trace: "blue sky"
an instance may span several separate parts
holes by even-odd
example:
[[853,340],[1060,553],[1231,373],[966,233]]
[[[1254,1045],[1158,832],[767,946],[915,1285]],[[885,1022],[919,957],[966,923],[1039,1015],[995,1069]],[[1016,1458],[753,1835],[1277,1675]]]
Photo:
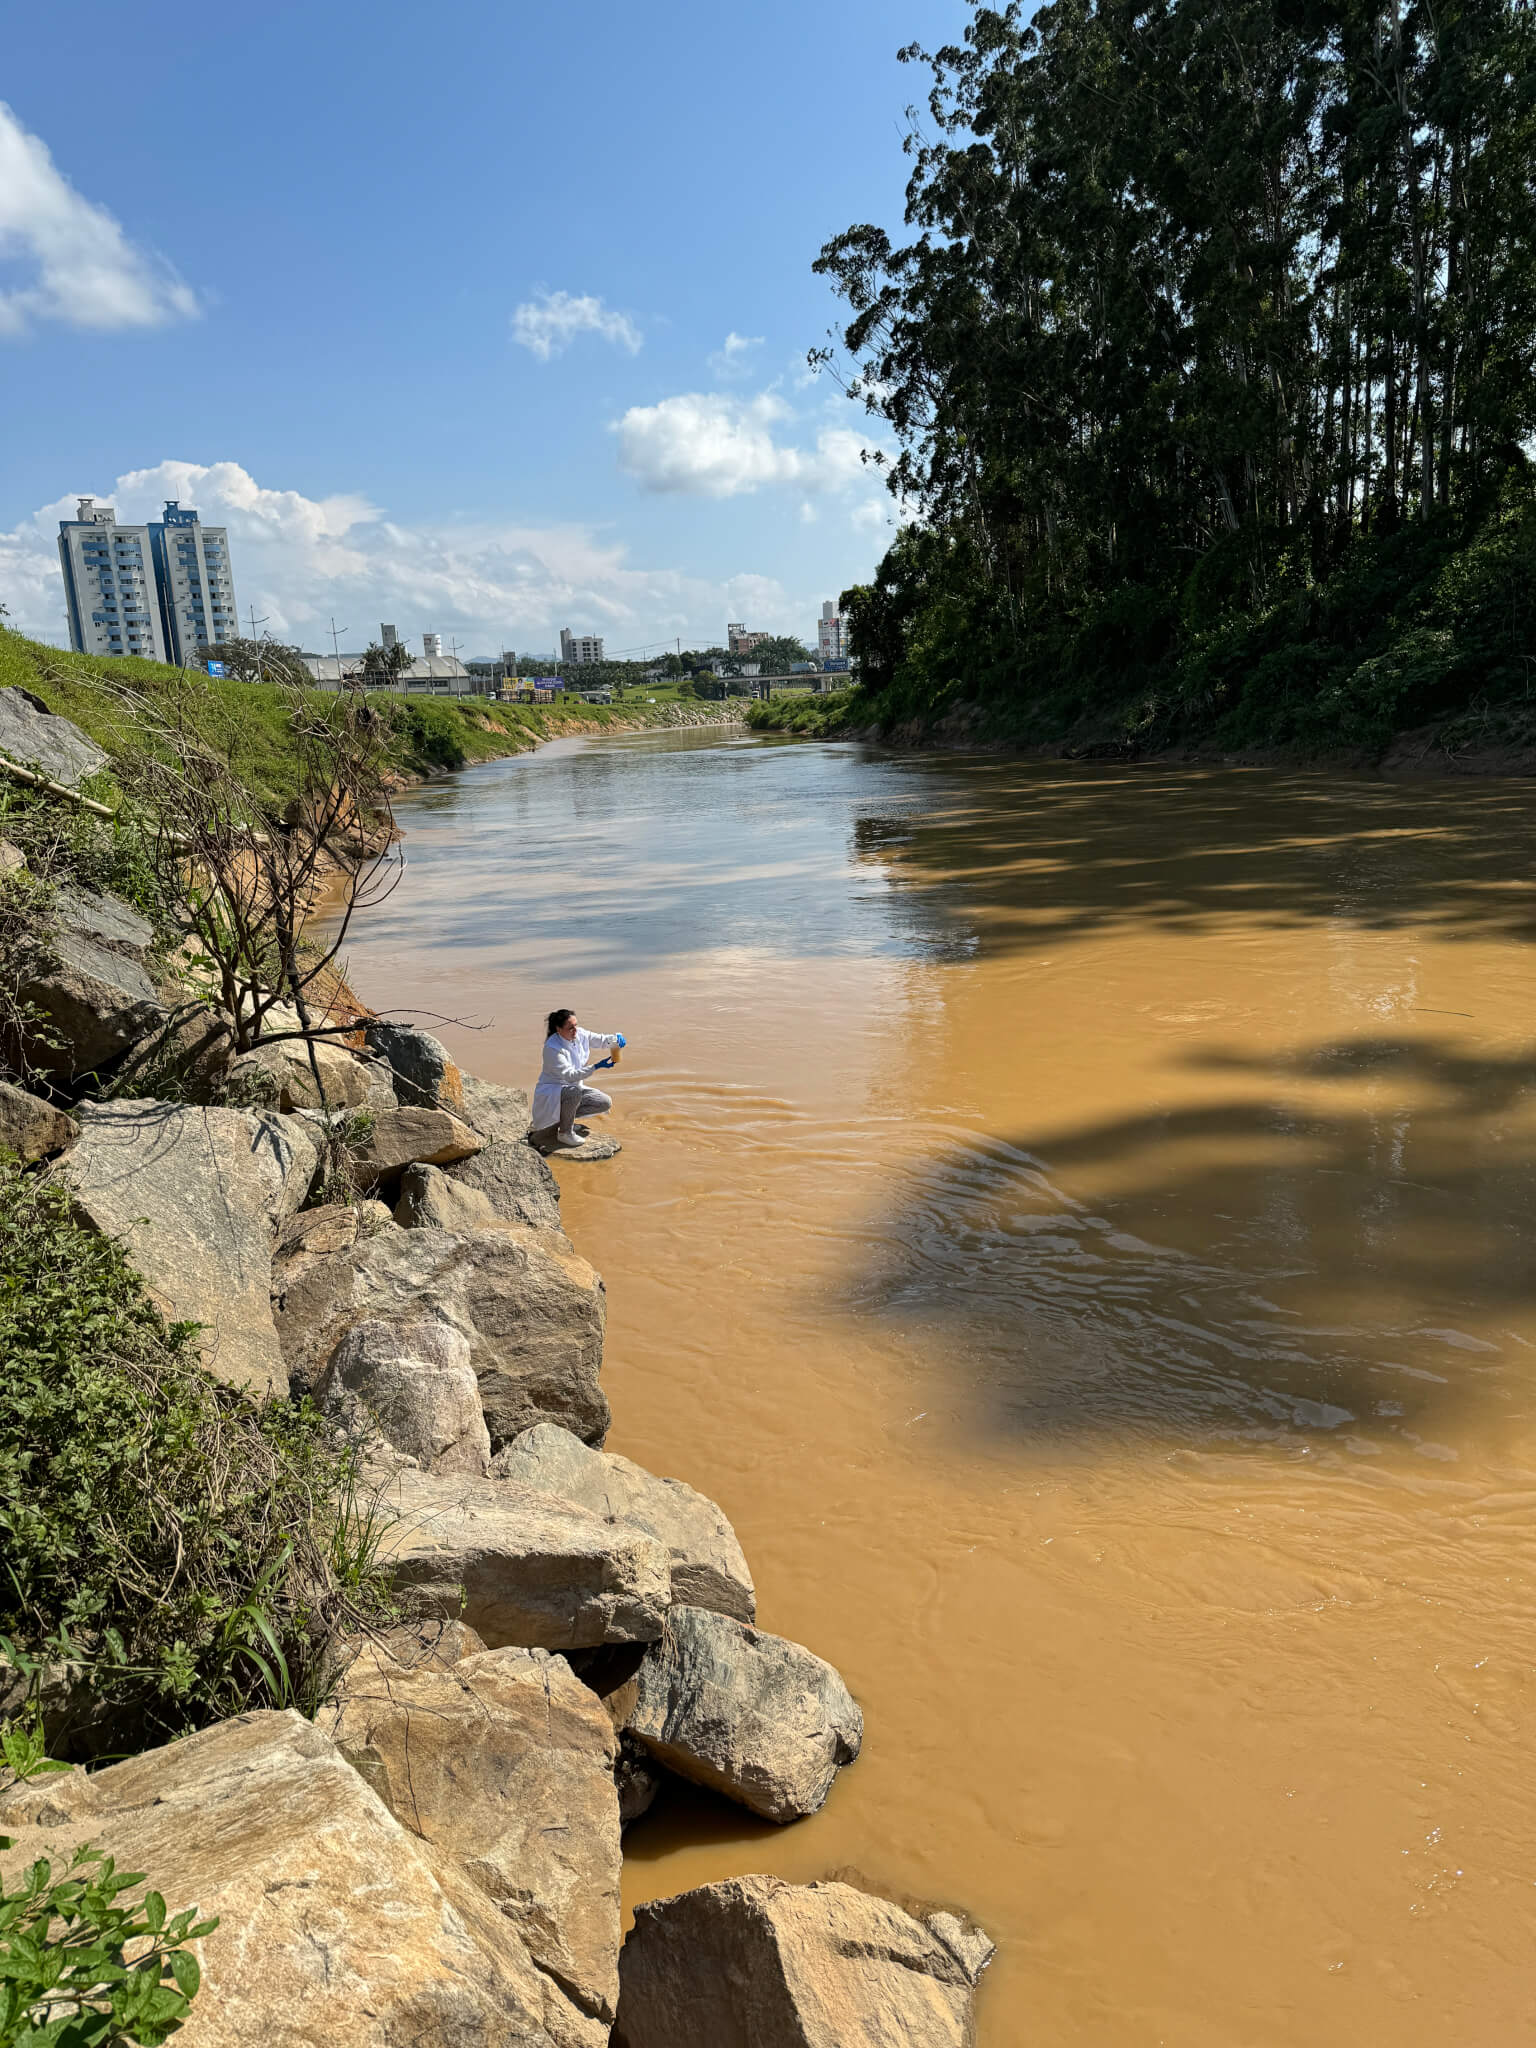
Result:
[[720,640],[727,618],[808,636],[819,601],[868,573],[891,536],[889,499],[858,457],[874,428],[803,360],[839,313],[810,264],[825,237],[856,220],[900,221],[903,110],[924,84],[895,48],[957,36],[969,10],[958,0],[779,0],[779,4],[625,6],[291,4],[156,17],[82,0],[72,7],[11,10],[0,91],[0,596],[24,628],[61,633],[55,522],[86,491],[141,519],[172,495],[230,526],[238,595],[281,637],[327,646],[330,617],[361,647],[386,617],[410,638],[435,629],[470,651],[549,647],[559,626],[604,633],[610,649]]

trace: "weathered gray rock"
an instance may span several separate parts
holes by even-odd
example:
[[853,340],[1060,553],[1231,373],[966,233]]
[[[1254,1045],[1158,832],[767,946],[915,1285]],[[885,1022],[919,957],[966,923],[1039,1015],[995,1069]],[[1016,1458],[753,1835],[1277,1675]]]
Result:
[[424,1472],[484,1476],[490,1461],[490,1444],[465,1337],[444,1323],[418,1322],[402,1325],[369,1320],[352,1326],[337,1345],[319,1389],[319,1403],[329,1411],[350,1417],[358,1407],[392,1447],[417,1460]]
[[163,1026],[167,1014],[146,971],[143,959],[152,939],[151,927],[131,909],[111,898],[76,889],[60,888],[55,893],[46,967],[25,979],[17,993],[40,1013],[47,1026],[27,1050],[38,1070],[60,1076],[88,1073],[108,1064]]
[[567,1503],[488,1480],[450,1479],[406,1469],[391,1477],[381,1497],[386,1510],[397,1518],[383,1533],[380,1555],[398,1586],[413,1588],[423,1612],[462,1617],[493,1649],[509,1645],[562,1649],[616,1642],[650,1642],[660,1635],[670,1595],[667,1555],[652,1537],[604,1523]]
[[947,1914],[925,1922],[886,1900],[837,1882],[798,1886],[771,1876],[746,1876],[639,1906],[621,1957],[621,1998],[612,2048],[969,2048],[975,1983],[994,1949],[980,1930],[964,1956],[937,1930],[939,1921],[962,1924]]
[[467,1126],[445,1111],[417,1108],[404,1108],[385,1112],[373,1118],[350,1147],[353,1174],[360,1186],[377,1186],[398,1176],[403,1168],[413,1163],[443,1165],[468,1157],[482,1149],[484,1141]]
[[403,1171],[393,1219],[403,1228],[431,1228],[465,1233],[496,1224],[498,1212],[485,1194],[449,1179],[442,1169],[427,1165],[411,1165]]
[[558,1182],[543,1158],[521,1138],[511,1141],[492,1137],[479,1154],[443,1169],[452,1182],[482,1194],[500,1219],[538,1229],[561,1231]]
[[288,1120],[267,1113],[130,1101],[79,1105],[80,1137],[57,1165],[72,1187],[77,1212],[103,1233],[120,1240],[169,1319],[201,1323],[203,1363],[218,1377],[259,1396],[287,1392],[287,1376],[270,1306],[273,1221],[296,1206],[316,1167],[313,1149]]
[[463,1071],[460,1075],[464,1120],[488,1140],[512,1143],[523,1141],[529,1126],[530,1098],[525,1090],[508,1084],[490,1082]]
[[618,2000],[620,1824],[613,1774],[615,1738],[606,1715],[563,1658],[541,1649],[506,1648],[408,1671],[376,1655],[360,1659],[347,1676],[340,1706],[328,1723],[338,1745],[405,1828],[454,1859],[512,1926],[570,2008],[564,2020],[572,2036],[593,2048],[606,2048]]
[[13,1153],[28,1163],[62,1150],[78,1135],[79,1127],[72,1118],[40,1098],[11,1083],[0,1081],[0,1149]]
[[494,1449],[539,1421],[556,1420],[587,1441],[602,1441],[610,1418],[599,1380],[605,1312],[602,1284],[591,1267],[551,1233],[526,1232],[503,1226],[466,1235],[440,1230],[404,1230],[392,1224],[326,1257],[280,1255],[274,1273],[277,1325],[293,1383],[298,1391],[312,1391],[346,1329],[365,1319],[396,1321],[439,1320],[466,1336]]
[[26,1825],[0,1863],[9,1881],[40,1855],[65,1864],[76,1842],[91,1839],[123,1869],[148,1871],[173,1908],[192,1903],[221,1926],[198,1945],[203,1979],[184,2038],[199,2048],[588,2048],[566,2022],[569,2004],[532,1960],[517,1930],[448,1855],[403,1828],[323,1730],[288,1711],[243,1715],[88,1777],[53,1778],[42,1824]]
[[786,1823],[819,1810],[840,1767],[858,1756],[862,1738],[862,1716],[836,1669],[801,1646],[699,1607],[672,1607],[664,1638],[647,1653],[638,1675],[638,1696],[627,1726],[656,1757],[681,1776],[720,1792],[773,1822]]
[[558,1424],[541,1424],[523,1433],[496,1455],[492,1475],[534,1490],[556,1494],[611,1522],[644,1530],[666,1545],[671,1559],[671,1588],[673,1603],[711,1609],[749,1623],[755,1618],[755,1593],[750,1571],[732,1527],[715,1503],[680,1480],[660,1478],[620,1455],[593,1450]]
[[25,853],[19,848],[7,840],[0,839],[0,877],[20,872],[26,870],[28,865]]
[[462,1118],[465,1108],[464,1088],[459,1069],[440,1040],[421,1029],[382,1019],[372,1019],[365,1028],[366,1044],[392,1068],[396,1094],[402,1105],[442,1109]]
[[48,779],[71,789],[108,766],[108,754],[68,719],[51,712],[41,698],[20,687],[0,688],[0,749],[10,760],[39,772]]
[[573,1149],[560,1148],[548,1155],[563,1164],[585,1164],[602,1163],[616,1157],[623,1149],[620,1141],[594,1131],[592,1135],[587,1136],[581,1146]]
[[501,1217],[537,1228],[559,1229],[559,1184],[540,1155],[526,1143],[529,1121],[529,1096],[522,1089],[463,1074],[464,1117],[488,1142],[478,1156],[446,1169],[452,1177],[487,1194]]

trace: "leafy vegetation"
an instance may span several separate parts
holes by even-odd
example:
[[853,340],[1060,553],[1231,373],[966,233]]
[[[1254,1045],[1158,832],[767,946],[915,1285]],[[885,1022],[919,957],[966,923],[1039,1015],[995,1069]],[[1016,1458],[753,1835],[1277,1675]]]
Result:
[[200,1966],[187,1945],[217,1930],[218,1918],[199,1919],[195,1906],[171,1915],[161,1894],[151,1890],[135,1903],[123,1903],[123,1895],[144,1883],[144,1873],[117,1872],[114,1859],[82,1844],[58,1877],[50,1858],[36,1858],[14,1891],[0,1883],[0,2048],[157,2048],[182,2026],[200,1985]]
[[805,693],[779,696],[769,701],[755,700],[746,704],[743,715],[747,724],[756,730],[789,732],[809,737],[826,737],[840,731],[875,722],[876,710],[864,692],[852,687],[822,694]]
[[869,585],[843,595],[863,676],[885,719],[929,719],[968,699],[1013,737],[1129,747],[1189,742],[1379,751],[1402,729],[1488,705],[1524,706],[1536,675],[1536,492],[1528,453],[1536,403],[1536,17],[1524,0],[1409,0],[1389,8],[1374,0],[1054,0],[1027,20],[1020,5],[977,6],[961,46],[901,53],[929,69],[928,123],[909,135],[908,242],[860,225],[830,241],[817,263],[849,303],[850,392],[896,436],[889,485],[911,516]]
[[[142,743],[143,721],[134,705],[157,704],[168,719],[173,714],[231,763],[259,802],[278,807],[299,794],[303,770],[292,739],[289,692],[280,684],[201,676],[138,658],[64,654],[0,626],[0,687],[23,687],[79,726],[116,757]],[[427,774],[520,752],[569,730],[645,721],[643,701],[620,706],[502,704],[490,699],[380,694],[368,699],[391,728],[389,763],[401,777]],[[675,692],[649,691],[661,701],[675,701]]]
[[308,1404],[256,1404],[202,1371],[186,1325],[166,1326],[119,1247],[74,1221],[67,1190],[0,1157],[0,1435],[0,1626],[8,1663],[25,1671],[64,1667],[93,1727],[109,1724],[114,1747],[142,1746],[254,1707],[291,1706],[313,1713],[333,1682],[342,1633],[388,1613],[388,1598],[373,1561],[376,1532],[349,1454],[335,1448],[326,1423]]

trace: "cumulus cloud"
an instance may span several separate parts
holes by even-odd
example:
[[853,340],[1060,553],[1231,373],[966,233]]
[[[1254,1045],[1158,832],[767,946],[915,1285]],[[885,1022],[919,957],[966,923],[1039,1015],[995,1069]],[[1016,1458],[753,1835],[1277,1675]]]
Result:
[[[577,624],[605,633],[613,650],[682,636],[686,645],[718,642],[727,618],[751,618],[777,629],[802,631],[815,606],[810,594],[791,598],[775,579],[748,572],[714,581],[665,567],[636,566],[625,549],[580,526],[541,528],[517,524],[443,527],[397,524],[360,495],[340,494],[318,499],[261,484],[238,464],[169,461],[119,476],[113,489],[87,478],[86,487],[125,522],[156,517],[167,496],[196,507],[206,522],[228,526],[238,602],[268,620],[266,632],[315,652],[329,651],[333,616],[347,650],[362,649],[388,619],[409,638],[429,629],[460,637],[462,652],[552,648],[560,624]],[[56,544],[58,519],[75,516],[73,493],[0,533],[0,593],[20,629],[58,639],[65,607]]]
[[810,448],[777,441],[773,429],[794,418],[789,406],[772,391],[748,400],[717,393],[680,394],[649,406],[630,407],[617,424],[620,465],[648,490],[724,498],[782,483],[813,490],[845,488],[863,475],[862,440],[846,428],[822,427]]
[[749,367],[747,359],[752,351],[762,346],[765,338],[744,336],[732,330],[727,336],[720,349],[712,353],[706,360],[716,376],[730,377],[742,375]]
[[196,295],[161,258],[131,242],[114,216],[79,193],[55,165],[45,144],[24,128],[10,107],[0,101],[0,259],[19,268],[23,282],[0,292],[0,336],[18,337],[38,323],[51,322],[102,332],[153,327],[198,316],[200,309]]
[[642,335],[629,316],[606,307],[598,296],[574,296],[563,291],[542,290],[514,310],[511,323],[514,340],[544,362],[564,351],[579,334],[592,333],[634,355],[642,346]]

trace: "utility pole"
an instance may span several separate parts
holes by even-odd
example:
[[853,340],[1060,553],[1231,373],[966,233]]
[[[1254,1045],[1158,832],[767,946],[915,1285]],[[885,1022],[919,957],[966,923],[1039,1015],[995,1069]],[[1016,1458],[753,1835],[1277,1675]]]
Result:
[[264,626],[268,621],[268,616],[265,616],[258,622],[252,605],[249,609],[249,614],[252,642],[256,645],[258,668],[258,681],[264,681],[264,673],[261,649],[261,644],[257,635],[257,624]]
[[[333,642],[333,651],[337,664],[337,690],[341,690],[343,686],[341,659],[339,652],[339,634],[334,622],[333,614],[330,621],[330,629]],[[351,629],[339,629],[345,631]]]
[[[450,644],[452,662],[456,670],[458,665],[457,650],[458,643],[456,635],[451,637]],[[450,678],[455,687],[454,694],[462,694],[458,687],[459,677],[455,675]]]

